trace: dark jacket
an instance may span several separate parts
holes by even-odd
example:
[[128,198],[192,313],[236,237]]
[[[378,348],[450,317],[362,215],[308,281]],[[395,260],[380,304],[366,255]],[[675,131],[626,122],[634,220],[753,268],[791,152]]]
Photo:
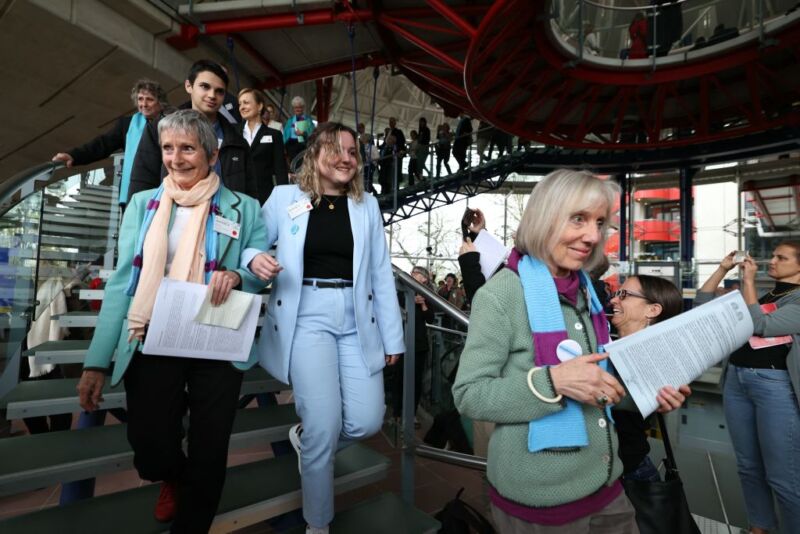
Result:
[[480,264],[480,253],[475,251],[462,254],[458,257],[458,261],[466,295],[467,302],[471,303],[473,297],[477,290],[485,284],[486,280],[481,271]]
[[[257,182],[257,199],[261,205],[267,200],[275,185],[284,185],[289,183],[283,141],[283,135],[280,131],[261,125],[250,147],[250,154]],[[240,133],[244,130],[244,122],[240,127]]]
[[74,148],[67,153],[72,156],[74,165],[84,165],[105,159],[115,152],[124,150],[127,133],[131,120],[131,116],[126,116],[118,119],[109,131],[78,147]]
[[[221,165],[222,183],[229,189],[257,198],[258,194],[257,180],[253,165],[251,160],[247,143],[238,132],[238,130],[220,115],[219,122],[223,132],[223,139],[219,151],[219,157]],[[131,174],[131,180],[129,192],[129,198],[140,191],[159,187],[162,179],[168,173],[163,166],[160,148],[158,141],[157,125],[153,123],[148,123],[138,147]]]

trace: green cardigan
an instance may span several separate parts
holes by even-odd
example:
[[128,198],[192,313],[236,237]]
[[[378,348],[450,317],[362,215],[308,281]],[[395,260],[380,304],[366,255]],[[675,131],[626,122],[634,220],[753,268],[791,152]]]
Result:
[[[469,330],[453,390],[456,406],[462,414],[476,420],[495,422],[496,426],[489,443],[487,475],[492,486],[505,498],[529,507],[547,507],[569,503],[596,492],[605,485],[610,485],[620,477],[623,467],[617,455],[617,435],[602,409],[583,404],[583,411],[590,444],[583,448],[529,452],[527,446],[529,422],[563,409],[562,403],[551,404],[540,401],[530,391],[527,384],[527,373],[533,366],[534,357],[532,337],[519,276],[506,268],[492,277],[476,294],[473,301]],[[585,353],[596,352],[596,340],[582,291],[577,301],[586,329],[578,330],[573,326],[582,321],[577,310],[562,300],[562,308],[569,337],[579,342]],[[545,373],[539,372],[534,375],[534,385],[539,392],[548,397],[556,396]]]
[[[91,343],[84,362],[84,368],[109,369],[115,349],[116,353],[114,369],[111,381],[112,386],[117,385],[121,380],[139,343],[138,341],[128,342],[127,313],[132,300],[125,292],[128,285],[135,248],[148,201],[152,197],[154,189],[134,194],[126,208],[119,234],[117,267],[105,286],[103,303]],[[242,281],[241,290],[256,293],[266,285],[246,269],[240,269],[240,252],[246,248],[261,247],[266,240],[266,233],[258,202],[254,199],[221,186],[220,207],[223,217],[241,224],[239,239],[232,239],[222,234],[218,236],[218,264],[239,274]],[[253,350],[247,362],[236,362],[232,364],[239,370],[246,370],[253,366],[258,358]],[[174,209],[169,223],[171,228],[174,217]]]

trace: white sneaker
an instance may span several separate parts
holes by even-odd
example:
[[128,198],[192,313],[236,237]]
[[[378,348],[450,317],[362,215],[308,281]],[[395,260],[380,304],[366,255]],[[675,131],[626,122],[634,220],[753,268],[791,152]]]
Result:
[[[301,438],[303,430],[302,424],[296,424],[290,428],[289,433],[289,440],[295,451],[298,459],[298,472],[302,474],[301,459]],[[327,533],[327,526],[324,532]],[[307,528],[307,533],[310,532]]]
[[329,534],[329,527],[327,526],[320,528],[315,527],[307,526],[305,532],[307,534]]

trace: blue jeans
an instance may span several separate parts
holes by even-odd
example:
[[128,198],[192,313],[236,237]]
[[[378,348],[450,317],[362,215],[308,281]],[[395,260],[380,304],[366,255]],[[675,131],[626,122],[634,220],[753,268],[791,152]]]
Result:
[[337,450],[378,432],[382,425],[385,408],[384,403],[383,377],[381,372],[371,375],[364,361],[355,322],[353,289],[321,288],[303,285],[300,301],[289,368],[297,412],[302,421],[301,447],[303,514],[307,523],[314,527],[323,527],[329,524],[334,515],[333,502],[334,457]]
[[782,532],[793,533],[800,532],[800,409],[787,371],[783,370],[746,368],[730,365],[727,371],[724,393],[724,410],[734,449],[748,517],[751,526],[774,531],[778,524],[773,501],[774,492],[780,512]]

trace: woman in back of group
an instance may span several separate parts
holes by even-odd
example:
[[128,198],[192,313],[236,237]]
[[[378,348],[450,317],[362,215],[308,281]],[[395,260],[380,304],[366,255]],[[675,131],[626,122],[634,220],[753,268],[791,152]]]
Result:
[[246,88],[239,91],[239,110],[243,120],[242,129],[242,135],[250,147],[250,154],[257,177],[257,199],[262,205],[267,199],[276,185],[284,185],[289,183],[283,141],[283,134],[279,131],[272,129],[263,123],[263,113],[267,103],[266,97],[262,91],[256,89]]
[[[800,409],[797,402],[800,397],[800,241],[785,241],[775,247],[766,274],[775,281],[774,287],[759,298],[756,289],[757,264],[748,255],[742,263],[742,294],[753,321],[754,337],[730,355],[724,377],[723,399],[725,415],[736,457],[751,534],[764,534],[775,531],[778,525],[773,499],[774,494],[780,513],[781,532],[793,533],[800,532]],[[717,269],[698,291],[694,304],[701,304],[714,298],[716,290],[728,272],[736,266],[733,251],[723,259]]]
[[[293,385],[296,410],[303,423],[291,429],[289,436],[300,457],[304,516],[309,534],[327,533],[333,514],[333,471],[335,451],[380,430],[385,412],[382,367],[396,363],[404,349],[403,328],[380,211],[376,198],[364,192],[355,131],[341,124],[332,122],[320,124],[311,135],[296,185],[278,186],[261,210],[268,235],[259,250],[246,251],[241,260],[258,276],[273,283],[262,334],[257,347],[261,363],[275,378]],[[277,244],[277,259],[264,253]]]
[[[457,409],[469,418],[497,423],[488,448],[487,469],[493,518],[501,533],[638,533],[633,510],[618,481],[623,467],[617,459],[617,439],[608,407],[619,404],[626,392],[618,380],[608,371],[603,346],[610,341],[604,311],[583,268],[591,268],[601,258],[609,221],[618,190],[617,185],[583,172],[557,170],[538,183],[530,197],[515,237],[515,248],[508,260],[508,267],[495,274],[475,295],[467,338],[453,391]],[[672,387],[662,388],[657,397],[661,412],[680,407],[685,397]]]

